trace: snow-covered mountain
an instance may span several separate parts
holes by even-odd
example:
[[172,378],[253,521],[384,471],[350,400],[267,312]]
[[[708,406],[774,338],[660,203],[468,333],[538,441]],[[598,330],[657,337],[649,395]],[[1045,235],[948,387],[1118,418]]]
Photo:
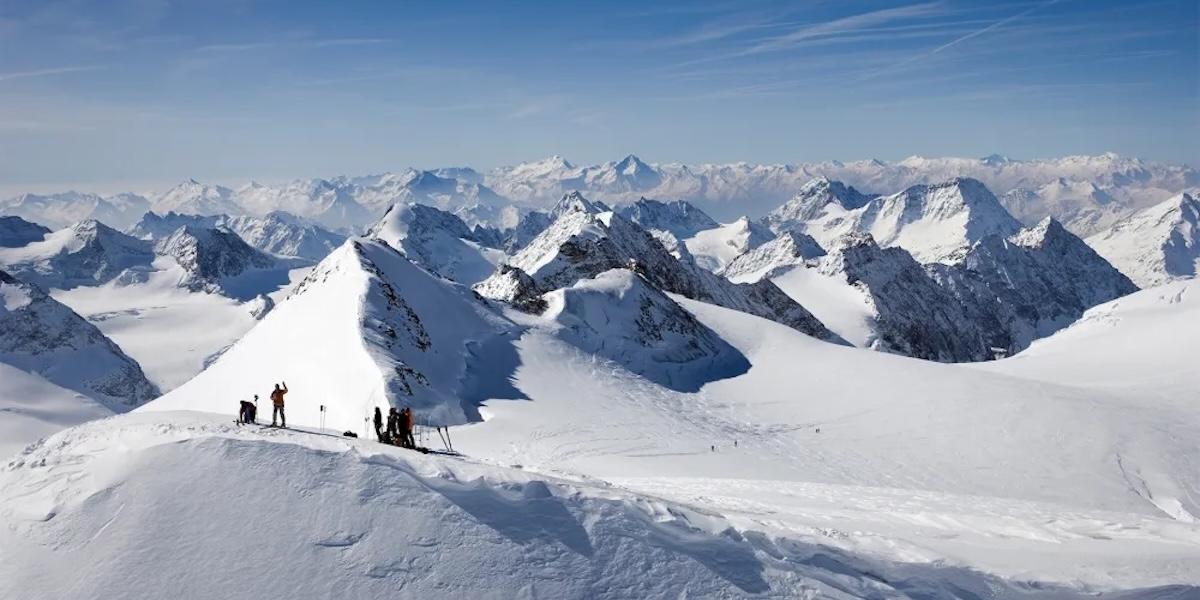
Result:
[[371,227],[366,235],[383,241],[404,254],[412,261],[434,274],[468,286],[489,277],[503,257],[503,252],[484,246],[476,241],[472,230],[456,215],[425,205],[404,202],[393,205],[378,223]]
[[241,287],[241,282],[234,282],[239,277],[253,277],[255,270],[275,270],[278,266],[275,260],[250,246],[236,234],[223,227],[204,228],[191,225],[183,225],[171,234],[157,241],[154,247],[156,254],[172,257],[185,273],[178,284],[190,290],[237,295],[236,288]]
[[85,220],[45,236],[44,240],[35,242],[19,248],[0,248],[0,266],[22,279],[46,288],[70,289],[77,286],[96,285],[121,277],[131,281],[143,279],[146,272],[150,271],[155,255],[149,243],[124,234],[96,220]]
[[[913,186],[934,184],[957,178],[975,178],[1000,195],[1017,189],[1048,193],[1046,200],[1069,211],[1051,216],[1074,223],[1070,216],[1101,198],[1112,197],[1118,209],[1132,211],[1163,200],[1170,195],[1200,185],[1200,173],[1188,166],[1150,162],[1109,154],[1032,160],[1017,160],[995,155],[981,159],[910,157],[900,161],[865,160],[848,162],[830,161],[786,165],[728,164],[649,164],[633,157],[593,166],[576,166],[560,157],[495,169],[484,176],[488,185],[503,195],[530,205],[548,205],[565,193],[576,189],[591,197],[615,204],[632,203],[642,196],[666,200],[686,200],[722,220],[744,214],[757,215],[766,213],[794,196],[808,182],[817,176],[843,182],[864,191],[884,193]],[[1031,224],[1043,217],[1035,210],[1019,214]],[[1087,185],[1092,183],[1104,196],[1093,196]],[[623,176],[625,171],[633,171],[638,177]],[[1054,187],[1061,179],[1067,188]]]
[[0,248],[12,248],[21,247],[34,242],[42,241],[51,230],[39,224],[27,221],[18,216],[2,216],[0,220]]
[[[563,198],[560,207],[569,207],[544,231],[508,260],[507,264],[526,273],[543,292],[570,286],[582,279],[589,279],[603,272],[617,268],[631,269],[642,275],[653,285],[663,291],[744,311],[776,321],[821,338],[831,338],[828,330],[807,311],[768,281],[739,285],[717,276],[697,265],[690,257],[676,258],[650,233],[599,203],[593,203],[575,192]],[[486,288],[491,286],[486,281],[480,284]]]
[[813,179],[803,185],[796,194],[785,203],[768,213],[763,219],[763,223],[773,231],[780,232],[801,229],[810,221],[821,218],[831,220],[830,212],[843,214],[859,209],[866,205],[873,197],[860,193],[856,190],[838,181],[834,181],[822,176]]
[[328,230],[282,211],[273,211],[263,217],[241,216],[225,218],[221,224],[235,233],[253,247],[266,253],[279,256],[299,258],[315,262],[319,261],[343,243],[347,237]]
[[676,303],[636,273],[627,269],[614,269],[546,294],[547,308],[543,316],[555,322],[558,336],[588,353],[614,361],[630,371],[664,387],[692,393],[708,382],[742,374],[750,367],[745,357]]
[[292,391],[287,395],[289,421],[303,421],[325,404],[328,419],[338,427],[355,427],[376,406],[413,406],[421,423],[458,424],[474,418],[473,386],[491,383],[473,378],[473,362],[504,359],[487,353],[503,350],[503,345],[490,345],[489,340],[506,334],[510,324],[479,302],[470,290],[426,273],[389,245],[375,240],[351,239],[315,267],[304,280],[255,327],[198,376],[154,402],[157,409],[232,411],[238,399],[258,394],[265,399],[273,382],[286,381]]
[[241,214],[243,210],[236,195],[232,189],[218,185],[201,183],[192,178],[154,197],[151,202],[152,209],[161,214],[170,212],[199,215]]
[[38,376],[54,385],[80,393],[115,411],[125,411],[158,396],[158,389],[146,379],[140,366],[94,326],[66,306],[52,298],[36,285],[24,282],[0,269],[0,362]]
[[711,271],[718,272],[735,258],[772,240],[775,236],[767,227],[746,217],[742,217],[734,221],[700,231],[689,238],[681,240],[688,252],[698,265]]
[[1122,219],[1107,230],[1086,239],[1087,243],[1139,286],[1150,287],[1178,278],[1191,278],[1200,273],[1200,202],[1190,194],[1184,193]]
[[811,237],[794,231],[783,231],[774,239],[744,253],[734,258],[718,273],[735,282],[751,282],[763,279],[769,279],[793,266],[802,265],[811,259],[815,259],[825,255],[826,251]]
[[268,213],[265,217],[216,215],[188,215],[171,212],[161,215],[148,211],[127,233],[140,239],[159,240],[175,233],[182,226],[209,228],[224,227],[235,233],[247,243],[262,252],[276,256],[298,258],[315,262],[321,260],[345,240],[345,236],[327,230],[289,213],[278,211]]
[[13,215],[57,229],[88,219],[99,220],[110,226],[123,229],[138,219],[151,206],[147,199],[136,194],[125,193],[104,197],[99,195],[71,191],[46,195],[32,194],[23,194],[8,200],[0,201],[0,214]]
[[512,203],[480,183],[443,177],[429,171],[414,171],[403,177],[385,178],[375,185],[362,191],[359,195],[377,198],[388,198],[392,203],[400,202],[425,204],[453,214],[461,219],[470,227],[478,225],[492,226],[503,229],[515,226],[520,216],[519,211]]
[[1003,194],[1000,199],[1005,208],[1015,217],[1027,225],[1033,225],[1048,217],[1054,217],[1070,231],[1081,237],[1086,237],[1109,226],[1139,204],[1128,205],[1117,202],[1113,196],[1093,182],[1060,178],[1035,189],[1015,188]]
[[719,223],[687,201],[678,200],[663,202],[642,197],[634,203],[617,207],[616,212],[625,218],[648,230],[666,231],[679,239],[689,238],[704,230],[718,227]]
[[937,184],[912,186],[899,193],[869,199],[836,182],[816,180],[807,184],[800,194],[765,219],[776,231],[795,230],[811,235],[824,247],[848,233],[869,233],[882,247],[901,246],[922,263],[955,261],[974,243],[988,235],[1011,235],[1020,229],[1020,223],[1006,212],[994,195],[977,180],[959,178]]
[[[949,362],[981,361],[992,357],[980,326],[969,318],[957,299],[930,278],[919,263],[902,248],[880,248],[869,234],[848,234],[833,242],[826,255],[817,260],[816,269],[820,274],[841,279],[864,294],[873,316],[872,336],[862,342],[860,346],[917,358]],[[784,285],[784,291],[792,292],[794,288]],[[804,302],[803,295],[796,300]]]
[[975,361],[989,359],[991,355],[978,324],[970,319],[957,299],[931,279],[909,253],[900,248],[880,248],[869,234],[850,233],[833,241],[828,253],[807,236],[786,230],[776,239],[735,259],[722,273],[734,282],[749,282],[770,279],[791,297],[804,306],[838,335],[855,346],[943,362]]
[[1035,339],[1051,334],[1078,319],[1086,309],[1137,291],[1137,287],[1080,239],[1050,217],[1035,226],[1026,228],[1011,236],[990,235],[978,242],[955,265],[931,264],[926,267],[931,276],[961,300],[973,320],[978,323],[989,337],[989,345],[1015,353],[1025,348]]

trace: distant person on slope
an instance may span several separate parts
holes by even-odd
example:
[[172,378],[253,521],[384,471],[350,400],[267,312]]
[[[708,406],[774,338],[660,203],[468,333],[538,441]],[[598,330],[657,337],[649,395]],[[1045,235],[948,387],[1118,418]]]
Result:
[[414,423],[414,418],[411,408],[405,407],[401,413],[402,417],[403,433],[403,445],[408,448],[412,449],[416,447],[413,435]]
[[374,407],[374,416],[373,420],[374,428],[377,434],[377,437],[380,442],[384,442],[383,421],[381,411],[379,407]]
[[285,403],[284,398],[285,394],[289,392],[286,382],[282,382],[282,388],[280,384],[276,384],[274,389],[270,397],[273,403],[272,426],[276,426],[276,418],[278,417],[281,426],[286,428],[286,418],[284,410]]
[[253,404],[249,408],[249,415],[250,423],[256,423],[257,408],[259,397],[256,393],[253,397]]

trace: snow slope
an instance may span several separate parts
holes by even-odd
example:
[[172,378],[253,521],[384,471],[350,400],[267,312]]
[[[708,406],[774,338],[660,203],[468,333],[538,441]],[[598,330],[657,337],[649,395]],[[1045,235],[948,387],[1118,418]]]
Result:
[[985,366],[989,370],[1081,387],[1122,390],[1140,402],[1174,404],[1184,408],[1194,408],[1200,400],[1200,391],[1196,384],[1197,359],[1200,355],[1200,280],[1184,280],[1146,289],[1089,309],[1077,322],[1051,336],[1034,342],[1027,350],[1009,359]]
[[[253,599],[267,597],[568,598],[918,598],[946,600],[968,597],[1065,598],[1085,596],[1067,587],[1010,582],[954,565],[892,561],[858,556],[768,525],[598,483],[554,477],[445,457],[425,456],[364,441],[293,431],[238,428],[227,421],[190,412],[126,415],[66,431],[14,458],[0,473],[0,513],[8,526],[0,529],[0,595],[7,597],[87,598],[154,597]],[[1172,589],[1151,590],[1111,598],[1152,598]],[[1157,549],[1152,543],[1133,542],[1140,549]]]
[[0,362],[0,456],[7,457],[15,454],[30,444],[67,428],[86,422],[111,416],[113,411],[85,395],[54,384],[39,375]]
[[421,422],[457,424],[473,415],[471,365],[475,360],[503,362],[504,344],[490,344],[493,338],[504,336],[512,324],[486,308],[469,290],[428,274],[385,243],[353,238],[315,267],[302,282],[257,325],[198,376],[148,405],[145,410],[185,409],[230,412],[239,400],[258,393],[264,400],[275,382],[286,381],[293,391],[288,395],[288,414],[294,422],[312,422],[324,404],[328,421],[342,428],[356,426],[376,405],[412,406]]
[[1185,193],[1145,209],[1118,222],[1110,228],[1086,239],[1089,245],[1141,287],[1151,287],[1174,279],[1194,277],[1200,272],[1200,201]]
[[[216,356],[243,336],[257,321],[256,312],[262,309],[262,300],[242,302],[223,295],[192,292],[177,285],[189,275],[172,258],[160,257],[155,264],[155,269],[144,282],[127,285],[111,282],[101,286],[82,286],[67,291],[55,290],[53,296],[85,317],[141,364],[147,376],[164,392],[179,386],[203,370]],[[303,278],[312,267],[279,272],[287,281],[267,297],[281,300],[291,285]]]

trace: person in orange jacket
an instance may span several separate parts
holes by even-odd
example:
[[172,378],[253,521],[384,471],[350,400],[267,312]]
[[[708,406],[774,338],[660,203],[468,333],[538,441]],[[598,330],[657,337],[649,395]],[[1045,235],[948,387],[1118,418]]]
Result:
[[272,426],[276,426],[276,416],[280,421],[280,426],[286,428],[286,418],[284,410],[285,403],[284,398],[285,394],[289,391],[286,382],[282,382],[282,388],[280,384],[276,384],[274,390],[270,395],[273,405]]
[[402,418],[403,434],[406,447],[412,449],[416,448],[415,441],[413,436],[414,422],[414,417],[411,408],[405,407],[402,412]]

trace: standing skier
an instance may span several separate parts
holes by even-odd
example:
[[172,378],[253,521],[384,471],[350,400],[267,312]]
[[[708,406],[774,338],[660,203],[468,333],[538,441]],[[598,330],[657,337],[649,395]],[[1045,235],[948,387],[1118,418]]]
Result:
[[414,423],[414,418],[411,408],[405,407],[402,412],[402,422],[405,447],[412,449],[416,447],[413,435]]
[[398,442],[399,432],[399,416],[395,407],[389,407],[389,411],[387,419],[386,432],[386,443],[395,444]]
[[282,388],[280,384],[276,384],[274,389],[270,397],[273,403],[272,426],[276,426],[276,418],[278,417],[281,426],[286,428],[286,418],[284,410],[285,403],[284,398],[285,394],[289,391],[286,382],[282,382]]
[[377,437],[380,442],[384,442],[383,431],[383,420],[381,411],[379,407],[374,407],[374,416],[373,420],[374,428],[377,434]]

